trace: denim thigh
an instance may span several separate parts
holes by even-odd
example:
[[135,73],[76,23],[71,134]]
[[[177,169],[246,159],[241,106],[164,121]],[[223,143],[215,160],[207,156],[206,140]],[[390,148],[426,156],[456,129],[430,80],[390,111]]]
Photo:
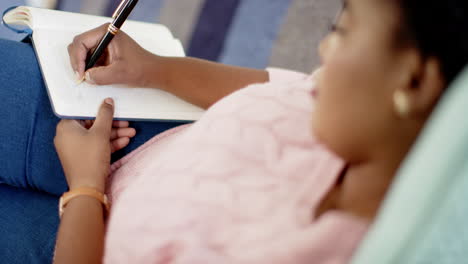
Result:
[[[25,189],[34,190],[56,195],[60,195],[67,190],[67,186],[63,171],[53,144],[56,126],[59,120],[53,113],[38,63],[31,44],[0,39],[0,119],[2,123],[0,130],[0,183]],[[137,134],[128,147],[114,154],[112,160],[114,161],[124,156],[144,143],[154,136],[166,130],[177,126],[182,123],[170,122],[132,122],[131,126],[137,130]]]
[[52,263],[52,260],[59,220],[57,210],[58,198],[54,196],[34,191],[21,189],[0,184],[0,263],[19,264],[29,263],[30,264]]
[[[5,263],[51,263],[59,221],[57,211],[58,196],[68,189],[60,163],[53,144],[53,138],[55,134],[55,128],[59,120],[53,113],[51,107],[33,48],[30,44],[5,40],[0,39],[0,119],[2,123],[0,129],[0,255]],[[164,122],[132,122],[131,126],[137,129],[137,134],[128,147],[114,154],[112,159],[117,160],[138,147],[154,136],[166,130],[177,126],[182,123]]]

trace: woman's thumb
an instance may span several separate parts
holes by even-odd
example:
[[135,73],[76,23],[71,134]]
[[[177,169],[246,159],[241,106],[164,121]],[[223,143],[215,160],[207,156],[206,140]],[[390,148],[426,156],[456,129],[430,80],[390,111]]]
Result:
[[112,125],[114,113],[114,103],[113,99],[107,97],[101,105],[96,118],[95,122],[93,126],[94,129],[99,130],[103,133],[111,135],[110,134],[112,128]]

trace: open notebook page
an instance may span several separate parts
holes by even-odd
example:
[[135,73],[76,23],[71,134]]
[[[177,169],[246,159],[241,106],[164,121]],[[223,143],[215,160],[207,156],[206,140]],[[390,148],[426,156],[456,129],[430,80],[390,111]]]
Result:
[[[202,115],[203,110],[161,90],[144,88],[131,88],[119,85],[103,86],[96,86],[84,83],[77,86],[74,73],[70,65],[67,47],[72,41],[75,36],[111,19],[56,11],[28,8],[31,12],[34,30],[33,37],[34,44],[55,113],[59,116],[67,118],[91,118],[95,116],[99,106],[105,98],[110,97],[114,98],[116,105],[115,118],[132,120],[145,119],[178,120],[197,120]],[[138,22],[128,21],[122,28],[144,48],[156,54],[164,56],[184,56],[184,52],[180,41],[173,38],[169,30],[164,26]],[[66,25],[73,20],[81,21],[71,29]],[[61,19],[66,21],[62,23],[52,23]]]
[[[63,117],[94,117],[99,106],[105,98],[112,97],[115,101],[116,106],[115,117],[125,119],[154,119],[177,120],[197,120],[204,111],[170,94],[157,89],[143,88],[131,88],[117,85],[105,86],[97,86],[86,83],[77,85],[75,75],[70,65],[67,46],[79,32],[44,29],[36,29],[34,33],[33,39],[51,100],[56,114]],[[174,42],[166,40],[161,41],[146,39],[136,36],[136,40],[147,50],[162,55],[181,54]]]
[[[103,24],[112,22],[112,18],[106,17],[98,16],[67,12],[54,10],[29,7],[19,7],[18,10],[23,11],[30,14],[31,24],[34,30],[41,28],[55,29],[58,30],[83,32],[97,27]],[[129,20],[123,24],[122,30],[127,33],[131,32],[134,34],[146,36],[146,35],[157,34],[160,39],[173,38],[169,29],[162,25]]]

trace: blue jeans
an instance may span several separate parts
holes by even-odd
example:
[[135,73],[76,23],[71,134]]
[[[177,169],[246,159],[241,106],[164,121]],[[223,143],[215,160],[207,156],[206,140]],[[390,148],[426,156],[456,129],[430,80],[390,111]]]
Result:
[[[26,43],[10,41],[0,39],[0,156],[0,263],[51,263],[56,234],[59,222],[57,211],[58,197],[68,189],[61,166],[53,144],[56,125],[60,120],[53,114],[35,54],[30,44]],[[137,130],[137,134],[128,147],[114,154],[112,159],[117,160],[142,144],[157,134],[181,124],[170,122],[135,122],[130,125]]]

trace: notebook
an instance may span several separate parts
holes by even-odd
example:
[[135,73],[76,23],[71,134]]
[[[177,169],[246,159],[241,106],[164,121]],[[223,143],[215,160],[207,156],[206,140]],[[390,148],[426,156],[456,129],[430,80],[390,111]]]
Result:
[[[204,110],[162,90],[150,88],[128,87],[121,85],[98,86],[85,83],[77,84],[75,75],[70,65],[67,47],[72,41],[75,36],[105,23],[112,22],[111,18],[102,17],[45,9],[21,6],[6,12],[3,18],[6,25],[27,26],[32,33],[32,40],[43,75],[53,110],[58,117],[68,119],[90,119],[95,118],[98,109],[103,100],[108,97],[112,97],[115,101],[115,118],[121,120],[137,120],[154,121],[159,120],[192,121],[200,118]],[[163,25],[146,23],[128,20],[124,25],[122,29],[148,51],[163,56],[172,56],[181,57],[185,55],[181,42],[173,37],[169,29]]]

